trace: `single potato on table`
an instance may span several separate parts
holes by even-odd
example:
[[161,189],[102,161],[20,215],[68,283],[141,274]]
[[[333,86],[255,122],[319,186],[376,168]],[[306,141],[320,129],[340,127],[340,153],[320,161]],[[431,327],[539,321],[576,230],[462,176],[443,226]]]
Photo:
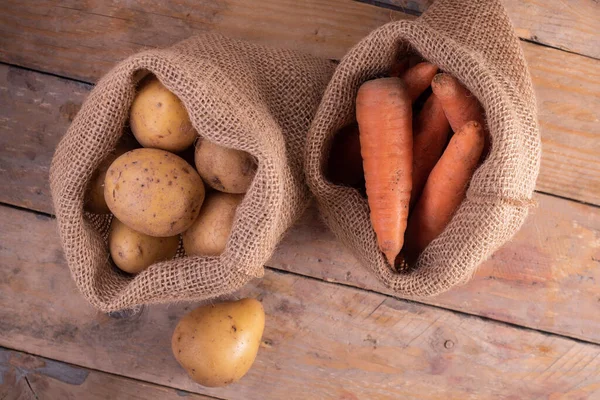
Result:
[[172,336],[172,350],[176,359],[193,380],[204,386],[213,387],[222,386],[235,382],[247,373],[255,359],[260,345],[265,323],[265,314],[262,304],[254,299],[243,299],[237,301],[201,306],[184,316],[179,322]]
[[160,81],[154,76],[150,76],[141,81],[141,86],[132,104],[130,112],[130,124],[134,135],[140,144],[145,147],[156,148],[176,152],[181,151],[192,145],[197,137],[197,133],[190,121],[188,114],[183,104],[174,94],[164,87]]
[[254,177],[257,167],[255,159],[249,154],[243,151],[233,149],[220,146],[200,137],[196,143],[195,154],[195,163],[197,171],[205,182],[210,186],[218,191],[237,194],[246,193]]
[[205,196],[204,186],[200,177],[189,164],[179,157],[166,151],[155,149],[142,148],[128,152],[116,159],[109,168],[106,175],[104,195],[109,208],[120,221],[136,231],[155,237],[165,237],[177,235],[190,227],[198,215]]
[[172,258],[176,255],[179,243],[179,235],[161,238],[149,236],[131,229],[116,218],[113,218],[110,229],[108,240],[110,253],[113,260],[119,269],[132,274],[139,273],[154,263]]
[[223,193],[215,191],[207,195],[200,212],[197,218],[187,231],[183,232],[183,244],[187,255],[195,255],[216,256],[221,254],[225,249],[232,227],[237,207],[243,199],[243,195]]

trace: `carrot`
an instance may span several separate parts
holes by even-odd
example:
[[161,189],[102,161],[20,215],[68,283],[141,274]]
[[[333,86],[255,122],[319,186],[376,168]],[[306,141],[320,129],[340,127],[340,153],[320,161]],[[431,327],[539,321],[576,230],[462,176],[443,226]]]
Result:
[[484,136],[483,127],[478,122],[470,121],[454,134],[442,156],[431,172],[413,213],[410,218],[406,232],[404,252],[408,262],[414,262],[418,256],[445,228],[450,221],[454,213],[464,199],[469,182],[483,150],[484,142]]
[[327,167],[327,177],[332,183],[345,185],[353,187],[358,187],[364,182],[364,176],[360,145],[359,133],[357,124],[353,123],[344,127],[334,135],[332,146],[329,155]]
[[485,127],[484,115],[483,110],[476,97],[471,94],[457,79],[446,73],[436,74],[431,83],[433,92],[440,100],[446,116],[453,131],[457,131],[465,125],[469,121],[475,121]]
[[438,70],[438,67],[428,62],[422,62],[410,68],[400,76],[406,83],[411,101],[413,102],[431,85],[432,81]]
[[402,79],[393,77],[378,79],[366,82],[360,87],[356,100],[356,114],[359,127],[359,133],[371,223],[376,234],[379,247],[390,264],[394,265],[395,259],[403,245],[408,213],[412,182],[412,113],[411,100],[406,86]]
[[450,127],[439,100],[433,93],[427,100],[421,111],[415,119],[414,125],[413,162],[412,183],[411,208],[418,199],[431,171],[442,154],[446,145]]

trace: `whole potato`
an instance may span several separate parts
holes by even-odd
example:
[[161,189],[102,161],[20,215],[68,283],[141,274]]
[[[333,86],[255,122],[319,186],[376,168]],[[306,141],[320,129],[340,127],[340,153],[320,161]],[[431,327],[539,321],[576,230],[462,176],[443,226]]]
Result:
[[243,299],[238,301],[202,306],[190,312],[180,320],[172,336],[172,351],[179,364],[185,369],[192,379],[204,386],[214,387],[227,385],[238,380],[247,373],[255,359],[260,345],[265,323],[265,316],[262,304],[254,299]]
[[223,193],[215,191],[207,195],[200,212],[193,224],[183,234],[183,243],[185,251],[189,255],[197,255],[216,256],[222,253],[226,246],[231,231],[236,210],[237,207],[243,199],[243,195]]
[[220,146],[200,137],[196,143],[195,154],[195,165],[200,175],[207,184],[218,191],[229,193],[245,193],[248,189],[254,177],[257,167],[255,160],[251,155],[245,152]]
[[198,134],[190,122],[188,114],[182,103],[174,94],[164,87],[156,77],[152,75],[144,79],[131,107],[130,114],[130,124],[134,135],[140,144],[145,147],[157,148],[175,152],[181,151],[192,145]]
[[84,208],[86,211],[98,214],[109,214],[110,210],[107,205],[104,196],[104,183],[107,170],[114,160],[123,154],[137,147],[134,140],[127,135],[124,135],[122,140],[117,145],[114,151],[109,154],[101,163],[98,168],[93,174],[86,190],[84,201]]
[[169,259],[175,256],[179,245],[179,235],[161,238],[149,236],[131,229],[116,218],[113,218],[110,228],[108,240],[110,253],[115,264],[123,271],[134,274],[138,273],[157,262]]
[[104,193],[107,205],[111,211],[118,219],[131,228],[147,235],[158,237],[174,236],[189,228],[198,215],[205,196],[204,186],[200,177],[183,159],[166,151],[155,149],[141,148],[126,153],[115,160],[109,168],[106,175]]

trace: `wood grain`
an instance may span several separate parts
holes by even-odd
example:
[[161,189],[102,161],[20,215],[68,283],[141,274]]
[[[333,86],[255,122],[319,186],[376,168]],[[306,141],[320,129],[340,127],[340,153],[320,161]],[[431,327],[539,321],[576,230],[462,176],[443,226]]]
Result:
[[[600,39],[598,35],[600,28],[600,8],[597,1],[591,0],[550,1],[520,0],[501,0],[519,37],[523,39],[598,59],[600,58]],[[435,0],[357,0],[368,3],[393,9],[413,15],[421,15]]]
[[[393,19],[413,18],[405,14],[346,0],[265,1],[258,7],[246,1],[222,0],[216,2],[174,1],[162,5],[146,4],[144,8],[131,2],[117,1],[108,4],[97,0],[82,2],[71,1],[19,2],[11,0],[0,3],[0,60],[93,83],[125,56],[146,48],[169,45],[196,33],[213,31],[265,44],[293,48],[325,57],[339,58],[354,44],[371,30]],[[600,61],[528,43],[522,44],[533,78],[539,105],[541,130],[543,140],[542,167],[537,187],[539,191],[600,205]],[[46,98],[53,106],[64,106]],[[6,118],[14,117],[5,110]],[[37,93],[38,101],[44,93]]]
[[48,180],[50,163],[56,146],[91,89],[91,85],[58,78],[0,64],[0,170],[1,188],[0,201],[18,206],[51,213],[51,202]]
[[523,43],[537,97],[539,125],[542,138],[542,162],[536,188],[541,191],[594,204],[600,205],[600,61],[573,55],[568,60],[563,57],[564,52],[545,48],[528,43]]
[[267,271],[264,278],[253,282],[235,296],[259,298],[265,306],[267,321],[262,345],[253,368],[239,383],[220,389],[206,389],[192,382],[171,356],[170,337],[177,320],[194,305],[179,304],[147,307],[129,318],[114,318],[97,312],[79,298],[63,259],[52,219],[22,210],[0,207],[0,309],[0,345],[97,370],[184,390],[230,399],[411,399],[478,398],[483,399],[556,398],[593,398],[600,395],[600,346],[589,344],[384,296],[379,294],[286,273]]
[[[588,206],[537,193],[535,199],[538,203],[537,209],[533,210],[527,221],[514,238],[483,264],[468,283],[436,297],[415,300],[424,303],[487,317],[520,325],[590,341],[600,344],[600,317],[598,313],[600,303],[600,213],[598,208]],[[267,265],[305,275],[389,294],[393,294],[354,258],[319,221],[317,213],[313,207],[291,230]]]
[[6,0],[0,3],[0,60],[6,62],[93,83],[119,61],[131,54],[146,48],[163,47],[203,32],[219,32],[229,36],[275,46],[291,48],[328,58],[340,59],[349,48],[370,31],[394,19],[413,18],[404,14],[348,0],[253,0],[177,0],[165,2],[149,2],[118,0],[107,3],[101,0],[90,0],[83,2],[76,0],[35,0],[24,3],[16,0]]
[[126,378],[84,368],[16,351],[0,348],[0,399],[7,400],[44,400],[48,399],[75,400],[83,399],[88,400],[146,400],[150,399],[171,400],[181,400],[182,395],[191,400],[214,399],[211,397],[205,396]]
[[[597,208],[538,194],[539,206],[517,236],[481,268],[469,284],[434,299],[420,300],[444,307],[600,343],[600,318],[597,314],[600,294],[596,288],[600,278],[600,218]],[[0,191],[0,202],[51,213],[52,209],[47,182],[48,165],[55,146],[84,97],[89,86],[67,80],[6,66],[0,66],[0,119],[6,122],[0,126],[0,186],[7,189]],[[383,292],[389,293],[374,277],[359,264],[347,249],[340,245],[319,221],[314,207],[287,236],[268,265],[300,274]],[[565,141],[576,144],[578,139],[584,152],[586,147],[594,149],[593,139],[580,132]],[[555,102],[570,102],[568,94],[558,92]],[[564,150],[556,143],[554,152],[546,151],[550,155]],[[560,115],[552,117],[557,124],[562,123]],[[559,130],[549,135],[562,138]]]
[[547,1],[527,0],[501,0],[505,7],[519,37],[539,43],[598,59],[600,59],[600,15],[600,7],[597,0],[570,0],[566,1],[558,0]]

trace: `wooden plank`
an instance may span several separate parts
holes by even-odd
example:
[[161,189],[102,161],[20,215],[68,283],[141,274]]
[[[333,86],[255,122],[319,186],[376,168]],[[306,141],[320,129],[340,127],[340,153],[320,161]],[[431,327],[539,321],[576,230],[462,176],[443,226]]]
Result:
[[0,61],[49,72],[93,83],[117,62],[129,55],[145,48],[167,46],[192,35],[208,31],[220,32],[229,36],[281,47],[293,48],[320,56],[339,59],[346,51],[369,31],[394,19],[405,18],[409,16],[380,8],[346,0],[270,0],[264,1],[226,0],[180,0],[165,2],[134,2],[122,0],[108,3],[100,0],[81,2],[74,0],[60,1],[56,0],[46,1],[37,0],[24,3],[16,0],[0,1]]
[[205,396],[126,378],[84,368],[45,358],[3,348],[0,348],[0,399],[6,400],[45,399],[76,400],[80,399],[93,400],[111,399],[116,400],[145,400],[149,399],[180,400],[183,395],[190,400],[213,399],[213,397]]
[[[598,59],[600,58],[600,40],[598,36],[600,29],[600,8],[597,1],[591,0],[550,1],[522,0],[501,0],[519,37],[523,39]],[[414,15],[421,15],[435,0],[358,0],[363,2],[390,8]]]
[[[113,2],[108,5],[101,1],[77,2],[13,2],[0,2],[0,60],[90,82],[95,81],[118,61],[135,52],[148,47],[166,46],[193,34],[211,30],[265,44],[294,48],[328,58],[339,58],[354,44],[371,30],[393,19],[411,18],[405,14],[346,0],[267,1],[253,7],[247,1],[227,0],[200,3],[190,0],[182,0],[165,5],[151,4],[136,8],[129,3]],[[537,187],[541,191],[594,204],[600,205],[600,125],[600,61],[527,43],[522,43],[533,78],[538,99],[543,142],[542,167]]]
[[294,399],[315,398],[323,399],[474,398],[576,398],[593,398],[600,395],[600,346],[585,343],[388,297],[378,294],[295,275],[267,270],[264,278],[253,282],[235,295],[259,298],[265,306],[267,321],[262,345],[253,368],[239,383],[220,389],[207,389],[193,383],[175,362],[170,349],[170,337],[177,321],[193,305],[179,304],[146,307],[129,318],[114,318],[97,312],[80,299],[63,259],[52,219],[31,212],[5,207],[0,207],[0,309],[0,345],[97,370],[184,390],[230,399]]
[[[416,299],[417,301],[581,339],[600,343],[600,317],[598,311],[600,304],[600,292],[597,287],[600,280],[600,213],[598,208],[584,205],[545,195],[537,194],[534,198],[539,204],[517,235],[480,267],[470,282],[434,298]],[[268,264],[272,267],[388,294],[393,294],[355,259],[353,255],[319,222],[316,210],[312,208],[297,225],[289,232]]]
[[542,160],[540,173],[536,186],[537,190],[598,205],[600,205],[600,61],[573,55],[566,59],[563,52],[527,43],[523,43],[537,97],[539,125],[542,138]]
[[51,202],[48,180],[50,163],[55,148],[85,98],[91,89],[91,85],[75,82],[4,65],[0,65],[0,156],[1,202],[46,212],[51,212]]
[[600,38],[598,34],[600,30],[600,8],[596,0],[543,1],[529,0],[502,0],[512,22],[519,37],[539,43],[598,59],[600,59]]
[[[600,282],[599,254],[600,221],[597,208],[538,194],[539,206],[517,237],[483,266],[470,284],[439,297],[423,301],[449,308],[600,343],[600,318],[595,311],[600,297],[594,289],[596,282]],[[0,66],[0,117],[5,123],[0,126],[0,186],[7,189],[0,192],[0,202],[52,213],[52,209],[47,182],[47,170],[55,144],[66,128],[71,117],[85,95],[86,85],[33,72],[26,72],[13,67]],[[388,293],[323,226],[312,209],[284,240],[268,265],[301,274]],[[560,133],[554,133],[559,140],[555,152],[560,151]],[[561,118],[553,116],[559,124]],[[584,141],[582,146],[590,144]]]

